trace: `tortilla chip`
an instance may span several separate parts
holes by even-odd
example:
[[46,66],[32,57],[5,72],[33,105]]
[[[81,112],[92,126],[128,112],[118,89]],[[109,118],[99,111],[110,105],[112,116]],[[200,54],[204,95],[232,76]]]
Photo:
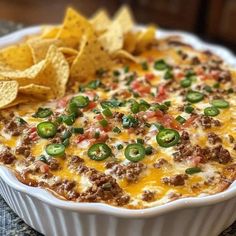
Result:
[[32,54],[31,56],[31,51],[29,47],[26,43],[21,44],[17,45],[16,45],[5,48],[1,50],[0,51],[0,61],[1,67],[0,65],[0,70],[2,70],[2,68],[9,68],[17,70],[24,70],[28,68],[34,64],[33,61]]
[[15,100],[17,96],[18,92],[18,83],[15,81],[0,81],[0,108],[4,108],[5,107]]
[[57,35],[60,29],[60,26],[45,26],[44,28],[43,26],[41,38],[48,39],[52,38],[56,38]]
[[122,48],[123,46],[123,32],[121,26],[118,22],[115,22],[111,24],[108,29],[107,32],[100,36],[99,39],[100,42],[104,48],[106,50],[110,53],[112,53]]
[[26,85],[30,83],[40,83],[37,80],[38,75],[46,68],[47,62],[48,61],[44,60],[40,62],[23,71],[16,70],[6,71],[0,71],[0,80],[15,80],[20,84],[18,85],[22,86]]
[[104,9],[100,9],[100,11],[99,9],[91,19],[90,22],[95,30],[95,31],[99,32],[103,32],[107,30],[107,29],[111,23],[110,17],[109,16],[106,10]]
[[68,47],[59,47],[59,51],[63,53],[65,57],[66,55],[66,57],[69,56],[73,56],[78,54],[78,50]]
[[51,89],[55,97],[60,97],[64,96],[66,90],[66,86],[69,76],[69,66],[65,58],[55,45],[51,45],[48,51],[46,58],[46,60],[48,63],[44,71],[39,75],[37,79],[40,83],[39,82],[40,85],[49,86]]
[[123,5],[118,11],[115,16],[114,18],[114,22],[118,22],[120,24],[124,34],[128,32],[133,28],[134,24],[134,18],[130,9],[127,5]]
[[112,58],[115,59],[124,59],[132,61],[136,63],[138,63],[138,59],[128,52],[124,50],[119,50],[117,51],[112,54]]
[[45,99],[53,97],[52,91],[50,87],[40,85],[32,84],[28,84],[28,85],[20,87],[19,88],[19,93],[34,97],[39,98],[45,100]]
[[134,52],[135,48],[136,48],[136,44],[138,35],[138,33],[134,32],[127,32],[129,33],[125,34],[124,39],[124,44],[123,49],[131,53]]
[[92,30],[89,34],[85,35],[82,39],[79,53],[73,63],[71,67],[71,77],[74,79],[80,80],[87,79],[89,80],[94,75],[98,69],[103,68],[103,69],[107,68],[111,65],[111,61],[109,56],[108,54],[102,47],[94,32]]
[[58,33],[56,38],[62,40],[65,44],[66,46],[74,48],[78,48],[82,36],[86,33],[88,29],[92,27],[88,20],[73,9],[72,8],[68,8],[66,14],[63,24],[61,28]]
[[136,45],[136,52],[142,52],[146,50],[148,45],[149,45],[155,41],[156,37],[156,28],[155,26],[151,26],[149,27],[138,35]]
[[28,41],[28,44],[31,50],[33,58],[34,63],[36,64],[42,60],[45,59],[47,52],[50,46],[50,45],[54,44],[53,45],[59,46],[63,43],[60,40],[56,39],[46,39],[36,38],[38,39],[33,39]]

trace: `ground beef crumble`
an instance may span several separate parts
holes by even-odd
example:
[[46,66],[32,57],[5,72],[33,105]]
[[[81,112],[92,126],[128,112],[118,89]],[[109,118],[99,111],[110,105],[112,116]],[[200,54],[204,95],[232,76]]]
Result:
[[11,149],[9,147],[5,146],[1,146],[0,158],[0,162],[3,162],[5,164],[12,164],[16,158],[11,152]]
[[112,175],[114,175],[121,179],[125,179],[129,182],[136,182],[138,179],[143,170],[145,170],[147,166],[142,163],[128,163],[127,165],[121,164],[115,164],[111,165],[107,164],[106,166],[108,169],[111,168],[110,173]]
[[78,168],[78,173],[83,174],[85,174],[89,179],[92,184],[92,186],[88,188],[85,192],[80,193],[78,198],[77,199],[78,201],[83,202],[98,202],[102,201],[113,204],[117,205],[122,206],[128,203],[130,199],[130,197],[123,192],[123,191],[117,183],[115,177],[114,179],[111,175],[107,175],[96,170],[96,169],[85,166],[81,163]]
[[154,191],[146,190],[142,193],[142,197],[141,197],[143,201],[150,202],[155,200],[155,195],[156,193]]
[[188,177],[186,174],[179,174],[172,176],[168,177],[164,177],[162,178],[162,182],[169,185],[179,186],[183,186],[185,184],[185,180],[189,178]]

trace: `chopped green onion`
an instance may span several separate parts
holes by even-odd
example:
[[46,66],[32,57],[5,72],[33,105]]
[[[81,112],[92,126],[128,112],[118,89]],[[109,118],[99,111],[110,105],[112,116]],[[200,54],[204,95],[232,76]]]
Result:
[[101,87],[101,81],[99,79],[95,79],[97,80],[94,80],[88,83],[87,87],[91,89],[97,89],[100,85]]
[[173,78],[173,74],[171,70],[169,69],[165,72],[164,77],[165,78],[163,79],[168,80]]
[[148,70],[148,63],[146,62],[142,62],[141,65],[143,70]]
[[66,147],[68,147],[70,142],[69,138],[68,138],[66,139],[61,143]]
[[191,114],[194,110],[195,109],[191,106],[186,106],[185,108],[185,112],[189,114]]
[[139,105],[139,111],[145,111],[149,109],[151,105],[145,101],[146,100],[141,99]]
[[66,125],[70,126],[75,122],[76,118],[76,114],[74,113],[73,113],[69,115],[61,115],[62,119],[62,120]]
[[98,139],[100,136],[100,132],[99,131],[95,131],[94,138]]
[[70,138],[72,134],[69,130],[67,130],[63,132],[61,138],[61,140],[64,140]]
[[124,72],[127,73],[129,72],[129,66],[125,66],[124,68]]
[[113,76],[117,77],[118,75],[119,77],[120,73],[118,70],[114,70],[116,71],[113,71]]
[[179,115],[179,116],[176,117],[176,120],[181,124],[185,123],[186,121],[187,120],[183,117]]
[[140,144],[144,144],[144,140],[140,138],[137,138],[136,142]]
[[187,168],[185,171],[186,174],[190,175],[201,172],[202,171],[201,168],[197,167],[190,167],[192,168]]
[[77,134],[84,134],[84,128],[75,127],[74,126],[71,130],[72,133]]
[[123,145],[122,144],[118,144],[117,147],[118,151],[119,150],[123,149]]
[[110,109],[109,108],[105,108],[102,112],[104,116],[109,117],[111,117],[113,115]]
[[220,83],[216,82],[218,83],[216,83],[212,86],[215,88],[219,88],[220,87]]
[[131,115],[124,115],[122,118],[122,123],[124,128],[126,128],[137,127],[138,123],[138,120],[134,117]]
[[108,125],[108,121],[104,119],[103,119],[99,121],[100,125],[104,127],[106,127]]
[[136,114],[137,113],[139,112],[139,103],[138,102],[134,100],[133,102],[132,100],[131,109],[132,113]]
[[145,149],[145,154],[147,155],[151,155],[153,151],[153,150],[152,146],[147,146]]
[[112,131],[115,133],[119,133],[117,134],[121,133],[121,131],[118,127],[114,127]]
[[211,86],[207,85],[203,88],[206,92],[211,93],[212,93],[212,89]]
[[162,60],[155,61],[154,66],[155,69],[158,70],[165,70],[169,68],[167,64],[166,64],[164,60],[160,59]]

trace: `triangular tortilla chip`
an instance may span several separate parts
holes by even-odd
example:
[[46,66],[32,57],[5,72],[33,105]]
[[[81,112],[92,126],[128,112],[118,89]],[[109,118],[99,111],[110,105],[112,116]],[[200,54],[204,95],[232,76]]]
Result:
[[110,24],[111,24],[111,20],[106,10],[104,9],[100,9],[99,11],[98,9],[98,13],[97,11],[94,16],[91,18],[90,22],[94,28],[96,32],[102,32],[106,31]]
[[50,92],[52,91],[50,87],[46,86],[39,85],[33,84],[28,84],[28,85],[20,87],[19,88],[19,93],[34,97],[42,99],[47,99],[53,97],[53,94]]
[[68,8],[66,14],[63,24],[58,33],[56,38],[62,40],[65,44],[66,46],[74,48],[78,48],[79,44],[80,44],[81,38],[87,31],[88,29],[92,27],[88,20],[73,9],[72,8]]
[[138,53],[145,51],[147,48],[147,46],[154,42],[156,37],[156,27],[154,26],[150,26],[138,35],[136,45],[136,50],[134,50]]
[[45,59],[47,52],[51,44],[52,45],[61,46],[62,44],[63,43],[59,40],[57,39],[47,39],[35,38],[37,39],[32,39],[27,42],[31,50],[34,62],[36,64],[42,60]]
[[5,107],[15,100],[17,96],[18,92],[18,83],[15,81],[0,81],[0,108],[4,108]]
[[51,45],[49,49],[46,58],[46,62],[47,60],[48,64],[43,72],[41,73],[37,79],[40,83],[38,84],[51,87],[51,89],[55,97],[60,97],[64,96],[66,89],[66,85],[68,81],[69,75],[69,66],[64,56],[58,49],[55,45]]
[[26,43],[22,43],[22,44],[11,46],[0,50],[0,70],[8,68],[9,69],[10,68],[16,70],[24,70],[30,67],[34,64],[30,48],[29,47]]
[[118,22],[121,26],[124,34],[128,32],[133,28],[134,24],[134,18],[130,9],[127,5],[123,5],[118,11],[115,15],[114,20],[114,22]]
[[107,31],[99,37],[99,41],[100,41],[104,49],[108,51],[110,53],[112,53],[122,48],[124,39],[123,38],[123,32],[120,24],[118,23],[120,22],[113,22],[109,27]]
[[93,31],[89,31],[91,32],[89,33],[83,37],[81,43],[80,50],[78,54],[71,67],[71,77],[78,80],[89,79],[95,74],[98,69],[103,68],[103,69],[107,68],[111,65],[111,61],[109,56],[107,52],[104,50]]

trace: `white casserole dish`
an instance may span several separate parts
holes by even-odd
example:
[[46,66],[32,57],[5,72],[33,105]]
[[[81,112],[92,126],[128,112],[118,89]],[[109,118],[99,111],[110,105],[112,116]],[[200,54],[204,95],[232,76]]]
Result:
[[[13,173],[5,167],[0,166],[0,193],[12,209],[30,226],[47,236],[134,236],[191,236],[216,236],[236,220],[236,181],[225,191],[214,195],[181,199],[163,205],[141,210],[132,210],[115,207],[101,203],[77,203],[60,200],[44,189],[36,188],[27,186],[19,182]],[[186,43],[192,44],[195,48],[203,50],[210,50],[219,55],[228,63],[236,67],[236,57],[229,51],[225,48],[205,43],[201,41],[195,36],[183,32],[158,30],[158,37],[173,35],[180,35]],[[2,47],[18,42],[28,35],[40,32],[41,27],[37,26],[22,30],[0,38],[0,47]]]

